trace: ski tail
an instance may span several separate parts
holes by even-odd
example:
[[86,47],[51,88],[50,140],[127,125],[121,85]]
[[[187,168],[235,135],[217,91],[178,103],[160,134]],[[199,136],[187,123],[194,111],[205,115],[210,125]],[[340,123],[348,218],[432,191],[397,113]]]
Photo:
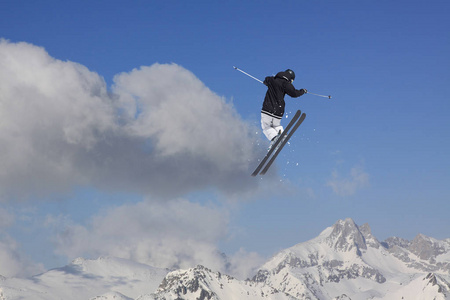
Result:
[[257,176],[260,171],[264,166],[267,161],[271,156],[274,151],[277,150],[278,152],[278,146],[281,142],[285,142],[288,138],[285,138],[291,128],[301,116],[301,112],[302,111],[298,110],[285,129],[281,135],[267,153],[255,170],[251,175],[253,176]]
[[292,129],[288,134],[287,136],[280,145],[267,164],[261,172],[260,175],[264,175],[268,170],[275,160],[278,155],[298,128],[304,120],[306,118],[306,114],[304,112],[296,123]]

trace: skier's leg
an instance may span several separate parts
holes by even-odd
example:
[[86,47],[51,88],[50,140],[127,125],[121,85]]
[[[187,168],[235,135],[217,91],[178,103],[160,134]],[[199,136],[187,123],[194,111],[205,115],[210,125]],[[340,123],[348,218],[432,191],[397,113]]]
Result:
[[279,119],[273,118],[273,120],[272,127],[276,130],[277,134],[277,135],[282,133],[284,129],[283,128],[281,125],[281,119]]
[[261,126],[264,134],[270,142],[271,141],[280,133],[280,129],[282,133],[283,128],[280,124],[281,120],[269,116],[263,113],[261,113]]
[[261,113],[261,126],[264,134],[269,141],[271,141],[277,134],[276,130],[272,127],[273,120],[272,122],[272,120],[273,118],[265,114]]

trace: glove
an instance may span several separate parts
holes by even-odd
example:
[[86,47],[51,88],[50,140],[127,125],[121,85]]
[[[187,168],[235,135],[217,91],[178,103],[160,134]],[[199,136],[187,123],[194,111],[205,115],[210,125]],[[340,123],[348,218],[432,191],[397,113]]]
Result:
[[306,94],[307,92],[307,90],[303,88],[299,91],[303,92],[303,94]]

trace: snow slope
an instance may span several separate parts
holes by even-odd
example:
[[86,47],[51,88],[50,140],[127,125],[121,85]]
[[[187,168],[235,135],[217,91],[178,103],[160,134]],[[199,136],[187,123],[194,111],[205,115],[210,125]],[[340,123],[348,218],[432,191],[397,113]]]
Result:
[[[150,293],[155,291],[164,277],[169,272],[167,270],[155,268],[123,259],[108,257],[103,257],[96,260],[87,260],[80,258],[76,259],[70,264],[64,267],[52,270],[28,279],[7,278],[0,282],[0,300],[21,299],[45,300],[62,299],[89,299],[107,293],[113,292],[123,294],[124,299],[133,299],[144,293]],[[122,299],[122,298],[110,298],[113,299]],[[110,299],[108,298],[98,298],[101,299]]]
[[388,300],[391,299],[401,299],[432,300],[444,300],[450,297],[448,288],[445,292],[445,287],[450,287],[449,282],[443,279],[441,276],[430,273],[427,275],[422,275],[414,276],[408,284],[402,286],[395,291],[391,292],[382,299]]

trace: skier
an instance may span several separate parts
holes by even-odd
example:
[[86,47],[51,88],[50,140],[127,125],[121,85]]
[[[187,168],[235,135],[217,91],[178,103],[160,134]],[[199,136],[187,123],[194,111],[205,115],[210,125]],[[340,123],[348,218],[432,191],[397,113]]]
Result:
[[264,134],[271,142],[269,149],[272,146],[283,131],[283,127],[281,125],[281,120],[284,114],[285,106],[284,96],[287,94],[292,97],[295,98],[307,93],[306,89],[297,90],[292,84],[295,78],[295,74],[292,70],[288,69],[286,71],[280,72],[274,76],[270,76],[266,77],[263,83],[268,87],[263,104],[261,114],[261,125]]

